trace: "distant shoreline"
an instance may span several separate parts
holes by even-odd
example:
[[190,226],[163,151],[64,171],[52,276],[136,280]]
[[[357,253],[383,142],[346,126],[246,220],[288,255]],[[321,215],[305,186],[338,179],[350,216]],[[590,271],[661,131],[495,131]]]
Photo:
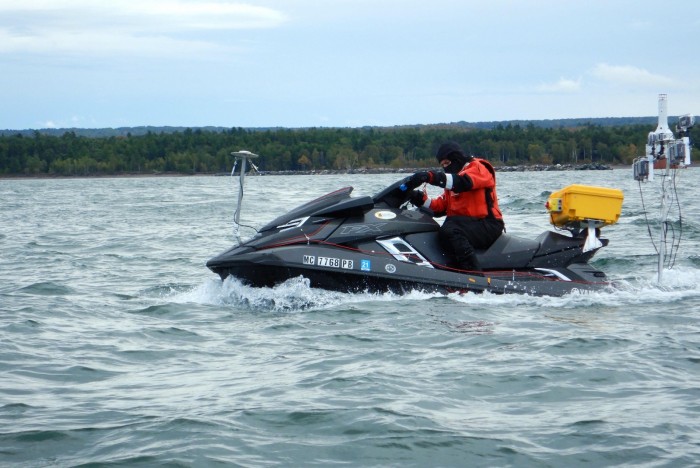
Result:
[[[200,173],[190,174],[171,172],[155,172],[153,173],[129,173],[107,174],[73,175],[43,174],[0,174],[0,180],[52,179],[113,178],[139,178],[162,177],[223,176],[229,176],[231,173]],[[328,175],[351,174],[409,174],[429,168],[357,168],[359,169],[336,170],[262,171],[254,175],[268,176],[287,175]],[[600,170],[608,170],[632,167],[624,165],[609,165],[594,163],[575,165],[570,164],[542,165],[495,166],[496,172],[522,172]]]

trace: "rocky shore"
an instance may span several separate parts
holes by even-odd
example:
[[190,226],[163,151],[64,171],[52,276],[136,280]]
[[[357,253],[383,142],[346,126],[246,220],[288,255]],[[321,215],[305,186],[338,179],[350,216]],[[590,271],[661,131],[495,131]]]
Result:
[[[105,178],[128,177],[186,177],[195,175],[230,176],[228,172],[216,173],[200,173],[190,174],[171,172],[156,172],[152,173],[135,173],[68,175],[44,174],[0,174],[0,179],[33,179],[74,178]],[[306,170],[264,171],[254,172],[250,175],[324,175],[347,174],[409,174],[430,169],[425,167],[419,168],[361,168],[341,170]],[[613,170],[612,166],[596,163],[577,165],[570,164],[540,165],[495,166],[496,172],[560,171],[585,170]]]
[[[321,175],[344,174],[374,174],[397,173],[406,173],[411,174],[418,171],[425,170],[427,168],[356,168],[358,169],[336,170],[323,170],[279,171],[260,171],[260,175]],[[494,166],[497,172],[519,172],[542,171],[561,171],[584,170],[612,170],[611,166],[598,163],[579,164],[578,165],[568,164],[543,165]]]

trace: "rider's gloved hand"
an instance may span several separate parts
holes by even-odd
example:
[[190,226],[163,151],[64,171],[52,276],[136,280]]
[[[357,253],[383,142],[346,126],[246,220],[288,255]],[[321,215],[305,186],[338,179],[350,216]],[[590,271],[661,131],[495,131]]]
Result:
[[433,178],[432,171],[424,171],[420,172],[417,172],[413,174],[410,180],[411,184],[415,186],[425,183],[430,183]]
[[410,181],[413,186],[417,186],[423,183],[427,183],[444,188],[446,183],[446,176],[444,172],[440,171],[422,171],[416,173],[412,175]]
[[410,195],[409,200],[409,202],[413,205],[417,207],[422,207],[427,197],[423,191],[417,190],[413,190]]

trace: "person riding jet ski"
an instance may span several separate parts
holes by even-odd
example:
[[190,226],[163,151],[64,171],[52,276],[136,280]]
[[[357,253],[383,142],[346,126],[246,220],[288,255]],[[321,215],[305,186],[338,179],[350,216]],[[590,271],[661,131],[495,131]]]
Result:
[[444,188],[444,193],[433,199],[428,198],[425,191],[415,190],[411,193],[410,201],[413,205],[431,210],[435,217],[447,216],[439,231],[439,240],[443,248],[453,253],[459,269],[470,271],[481,271],[475,249],[486,249],[492,245],[505,229],[502,213],[499,208],[496,190],[495,171],[492,165],[486,160],[466,155],[460,146],[454,142],[447,142],[440,146],[436,155],[437,160],[445,171],[422,171],[411,175],[410,184],[414,188],[424,183]]

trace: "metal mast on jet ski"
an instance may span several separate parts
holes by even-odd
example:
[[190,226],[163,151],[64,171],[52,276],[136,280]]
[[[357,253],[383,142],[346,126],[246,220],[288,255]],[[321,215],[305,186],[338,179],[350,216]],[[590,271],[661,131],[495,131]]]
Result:
[[[238,201],[234,217],[233,233],[239,243],[241,242],[240,233],[240,218],[242,203],[244,192],[244,181],[246,172],[246,168],[248,160],[256,158],[260,156],[258,155],[246,150],[235,151],[230,154],[236,158],[231,173],[231,177],[233,177],[238,161],[241,160],[241,166],[239,178],[239,188]],[[257,167],[251,161],[250,163],[253,169],[257,171]]]
[[[641,182],[646,181],[652,182],[655,178],[655,169],[661,171],[661,182],[659,186],[660,198],[660,222],[659,245],[655,245],[658,255],[658,266],[657,281],[661,282],[663,269],[667,264],[669,269],[673,266],[674,260],[680,245],[682,230],[681,204],[677,194],[677,170],[689,166],[691,162],[691,146],[689,136],[689,130],[694,126],[694,117],[689,114],[680,117],[675,129],[681,138],[676,138],[668,126],[667,105],[667,94],[660,94],[658,104],[658,122],[656,130],[648,134],[645,156],[635,159],[633,165],[633,172],[635,180],[639,181],[641,198],[644,205],[642,186]],[[667,245],[669,230],[672,235],[671,246]],[[673,213],[678,215],[676,222],[670,219]],[[678,232],[674,231],[677,224]]]

